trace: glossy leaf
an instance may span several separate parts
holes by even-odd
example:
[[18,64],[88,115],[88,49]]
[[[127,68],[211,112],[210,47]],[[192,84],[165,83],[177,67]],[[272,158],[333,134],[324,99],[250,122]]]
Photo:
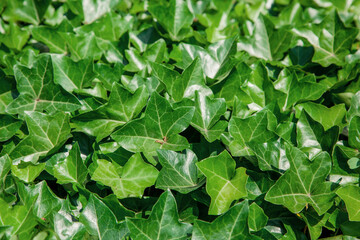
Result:
[[227,151],[224,151],[217,156],[210,157],[196,164],[201,172],[203,172],[207,179],[206,182],[206,190],[212,199],[211,204],[209,210],[209,214],[214,215],[218,215],[223,213],[228,210],[232,202],[241,198],[245,197],[247,195],[246,186],[248,175],[246,175],[246,169],[241,167],[236,169],[236,164],[235,162]]
[[8,115],[0,115],[0,140],[1,142],[5,141],[9,139],[19,130],[22,125],[22,121],[20,121]]
[[100,182],[105,185],[110,186],[115,194],[118,198],[135,197],[141,197],[145,189],[153,185],[157,179],[158,173],[157,169],[150,165],[144,162],[140,154],[134,154],[123,167],[119,166],[118,164],[109,162],[105,160],[97,160],[97,164],[98,166],[92,175],[92,179]]
[[179,222],[176,201],[169,189],[161,195],[156,203],[152,209],[151,213],[148,219],[127,218],[126,222],[129,229],[131,238],[136,239],[150,239],[154,240],[167,239],[186,239],[192,230],[192,226],[187,223],[183,223]]
[[160,149],[162,150],[157,150],[158,159],[162,167],[156,182],[156,187],[162,189],[172,189],[180,192],[185,194],[192,191],[201,186],[198,179],[198,171],[196,165],[198,160],[195,154],[190,150],[186,150],[184,154],[179,153],[169,150],[164,150]]
[[336,194],[345,202],[347,210],[349,214],[349,217],[350,221],[360,221],[360,200],[359,202],[360,189],[359,187],[353,186],[349,185],[351,186],[346,186],[341,188],[336,191]]
[[181,107],[173,109],[168,101],[157,93],[154,92],[151,97],[145,111],[145,117],[131,121],[119,130],[112,134],[111,137],[116,141],[124,148],[130,151],[137,152],[150,152],[161,148],[173,150],[183,150],[189,146],[187,140],[178,134],[187,128],[194,114],[194,107]]
[[321,152],[310,161],[308,159],[305,154],[295,147],[288,145],[286,147],[286,154],[290,164],[290,169],[282,176],[278,180],[270,189],[264,199],[274,204],[280,204],[286,207],[292,212],[297,213],[301,211],[305,206],[310,205],[314,208],[319,215],[323,214],[331,207],[334,196],[332,183],[324,181],[331,171],[331,157],[325,152]]

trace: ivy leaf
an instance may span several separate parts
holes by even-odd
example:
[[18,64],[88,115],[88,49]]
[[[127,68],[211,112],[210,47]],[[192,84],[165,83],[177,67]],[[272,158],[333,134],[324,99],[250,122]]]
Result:
[[8,155],[7,154],[5,155],[0,157],[0,190],[4,187],[4,183],[6,179],[6,177],[10,170],[11,170],[12,162]]
[[51,59],[49,55],[41,55],[31,68],[26,67],[18,64],[14,66],[14,72],[17,84],[17,89],[21,95],[8,105],[6,111],[11,114],[21,114],[25,111],[41,111],[45,110],[49,112],[60,111],[72,112],[80,108],[81,106],[78,100],[72,95],[61,89],[61,87],[53,83],[53,69]]
[[194,99],[196,91],[200,92],[204,95],[212,95],[212,91],[206,86],[205,81],[204,75],[201,64],[199,58],[196,58],[183,72],[180,76],[176,71],[169,69],[162,65],[154,63],[149,63],[155,75],[160,81],[164,83],[168,91],[175,101],[180,101],[184,98]]
[[86,179],[88,171],[81,157],[80,148],[78,142],[76,142],[72,147],[72,148],[69,152],[69,154],[66,159],[62,161],[57,163],[54,167],[54,176],[59,184],[76,183],[80,185],[84,184],[83,183]]
[[92,180],[98,181],[107,186],[110,186],[118,198],[137,197],[141,197],[145,189],[146,188],[154,185],[156,180],[158,176],[158,170],[152,166],[144,162],[140,154],[138,153],[130,158],[126,164],[122,167],[114,162],[112,163],[108,161],[99,159],[97,162],[97,167],[92,175]]
[[360,149],[360,140],[358,136],[359,136],[360,132],[360,118],[359,116],[355,116],[351,118],[349,126],[349,145],[357,149]]
[[81,214],[79,219],[80,221],[91,235],[96,236],[100,239],[122,239],[128,234],[128,230],[124,221],[119,223],[116,218],[113,212],[97,197],[93,194],[91,194],[87,204],[83,210]]
[[187,5],[184,0],[170,0],[169,4],[164,5],[160,4],[150,4],[148,9],[152,16],[157,19],[160,24],[166,29],[169,34],[171,39],[175,41],[179,41],[188,35],[189,30],[193,20],[193,16],[189,10]]
[[0,115],[0,142],[6,141],[16,134],[15,133],[19,130],[22,125],[22,121],[20,121],[16,119],[11,116],[7,115]]
[[315,53],[312,59],[312,61],[320,64],[325,67],[329,66],[331,64],[335,64],[340,66],[344,65],[345,61],[345,56],[348,54],[352,44],[358,33],[358,29],[352,28],[347,28],[344,24],[336,11],[332,11],[331,13],[327,14],[327,17],[319,24],[312,24],[310,28],[308,27],[297,28],[293,29],[296,34],[308,40],[311,45],[315,48]]
[[255,231],[259,231],[262,229],[267,225],[268,219],[268,218],[261,207],[254,202],[254,203],[251,204],[249,208],[249,212],[248,223],[250,231],[257,232]]
[[277,29],[267,17],[260,15],[256,20],[254,26],[253,34],[250,38],[246,39],[240,39],[238,46],[238,50],[242,50],[247,51],[250,55],[267,60],[280,60],[285,52],[290,48],[293,36],[291,32],[283,28]]
[[35,25],[39,24],[43,17],[48,7],[51,2],[51,0],[38,1],[28,0],[15,0],[13,1],[8,1],[7,3],[7,7],[4,13],[3,14],[4,19],[8,21],[10,20],[17,21],[22,21],[28,23],[35,24]]
[[138,115],[142,110],[146,104],[149,95],[146,87],[144,86],[139,87],[133,94],[126,90],[118,83],[114,83],[110,95],[108,103],[92,111],[81,114],[73,118],[72,119],[73,126],[76,131],[80,131],[93,136],[99,141],[112,133],[116,127],[123,125]]
[[189,145],[186,139],[178,134],[187,128],[194,114],[194,107],[180,107],[173,109],[168,101],[156,92],[154,92],[149,101],[143,118],[131,121],[123,127],[110,136],[124,148],[133,152],[151,152],[160,148],[161,148],[179,151],[189,147]]
[[30,34],[28,30],[20,28],[16,23],[10,22],[10,24],[5,26],[5,29],[6,33],[0,35],[0,42],[4,43],[8,48],[15,49],[19,51],[22,49],[27,42],[29,38]]
[[187,149],[184,154],[179,153],[169,150],[164,150],[160,149],[162,150],[157,150],[158,159],[162,167],[156,182],[156,188],[164,189],[165,190],[169,188],[180,192],[181,193],[185,194],[190,192],[201,186],[198,182],[198,173],[196,165],[197,161],[197,158],[193,151]]
[[205,137],[207,141],[212,142],[220,138],[220,136],[228,125],[228,121],[220,120],[220,118],[226,111],[226,104],[224,99],[211,99],[210,97],[203,95],[196,91],[195,100],[195,111],[194,116],[192,120],[191,125],[196,129]]
[[40,163],[36,165],[35,165],[31,163],[22,163],[24,164],[12,165],[11,168],[12,174],[17,177],[21,180],[27,183],[30,183],[34,181],[41,173],[45,168],[45,163]]
[[36,163],[40,157],[46,156],[50,151],[55,151],[65,143],[70,136],[69,115],[61,112],[51,115],[49,115],[37,112],[25,112],[25,119],[27,126],[29,130],[29,135],[22,140],[9,154],[10,158],[12,159],[14,164],[20,163],[20,161]]
[[317,155],[310,161],[305,154],[295,147],[286,144],[286,155],[290,164],[290,169],[282,176],[278,180],[270,189],[265,196],[265,200],[275,204],[282,205],[288,208],[291,212],[296,213],[300,212],[305,206],[310,205],[314,208],[319,215],[323,214],[332,206],[332,202],[335,195],[332,188],[333,188],[332,183],[324,181],[331,171],[331,159],[327,152],[322,152]]
[[242,167],[236,169],[236,164],[232,157],[227,151],[224,151],[218,155],[210,157],[201,161],[196,164],[199,169],[207,178],[206,183],[206,190],[211,198],[211,202],[209,210],[209,214],[214,215],[218,215],[223,213],[227,211],[233,201],[241,198],[247,196],[246,183],[247,183],[248,175],[246,175],[246,169]]
[[224,214],[215,219],[213,222],[209,223],[200,220],[196,220],[194,225],[194,229],[192,239],[195,240],[217,240],[240,239],[261,239],[254,236],[250,235],[247,222],[249,213],[249,206],[247,200],[237,204],[231,208]]
[[248,117],[244,119],[237,117],[232,117],[229,122],[229,134],[235,139],[230,144],[230,150],[234,156],[253,155],[249,151],[250,149],[246,145],[246,143],[251,141],[256,142],[266,142],[277,136],[274,132],[276,125],[276,118],[272,112],[271,113],[268,109],[264,109],[252,116]]
[[128,227],[130,231],[130,237],[133,239],[149,239],[153,240],[168,239],[170,240],[175,239],[187,239],[191,233],[192,229],[192,225],[188,223],[183,223],[179,222],[176,202],[170,190],[167,190],[161,195],[156,203],[152,209],[151,213],[148,219],[126,218],[126,222]]
[[360,194],[360,188],[356,186],[348,185],[350,186],[346,186],[342,187],[336,191],[336,193],[345,203],[347,211],[349,214],[349,220],[352,221],[360,221]]
[[60,55],[56,55],[52,54],[51,57],[53,65],[54,75],[54,82],[62,86],[66,91],[71,92],[85,88],[91,86],[92,80],[96,77],[96,73],[94,71],[94,64],[92,60],[88,59],[80,60],[77,62],[72,61],[69,57]]

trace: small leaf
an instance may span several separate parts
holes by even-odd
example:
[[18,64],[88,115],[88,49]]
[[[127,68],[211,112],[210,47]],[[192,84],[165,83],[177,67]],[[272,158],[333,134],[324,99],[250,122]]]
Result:
[[231,156],[227,151],[224,151],[218,155],[207,158],[196,164],[201,172],[203,172],[207,179],[206,186],[206,190],[211,198],[211,202],[209,210],[209,214],[214,215],[218,215],[226,212],[229,208],[232,202],[246,196],[247,194],[246,188],[246,184],[248,177],[246,174],[246,169],[242,167],[235,169],[236,165],[235,161],[233,160]]
[[66,159],[62,161],[57,163],[54,167],[54,176],[57,180],[57,183],[61,184],[72,183],[76,183],[80,185],[82,185],[85,180],[86,180],[87,174],[87,169],[81,157],[80,148],[78,142],[76,142],[72,147],[67,158]]
[[255,202],[251,204],[249,208],[249,214],[248,223],[250,231],[257,232],[255,231],[259,231],[265,227],[268,221],[268,218],[261,207],[259,206],[255,203]]
[[116,218],[113,212],[97,197],[93,194],[91,194],[87,204],[83,210],[79,218],[80,222],[84,225],[86,229],[91,235],[96,236],[100,239],[121,239],[128,234],[128,230],[124,221],[119,223]]
[[191,224],[187,223],[183,223],[179,222],[178,217],[177,207],[175,199],[169,189],[161,195],[156,203],[152,209],[151,213],[148,219],[127,218],[126,221],[128,227],[130,231],[130,235],[132,239],[146,239],[157,240],[166,239],[170,240],[175,239],[187,239],[189,234],[191,234],[192,228]]
[[360,188],[356,186],[349,185],[341,188],[336,191],[336,193],[345,203],[347,211],[348,212],[350,221],[360,221]]
[[137,197],[141,197],[145,189],[153,185],[157,179],[158,173],[157,169],[150,165],[145,163],[142,158],[140,154],[134,154],[123,167],[119,166],[118,164],[109,162],[105,160],[97,160],[97,164],[98,166],[92,175],[92,179],[100,182],[105,185],[110,186],[118,198]]
[[157,153],[159,161],[162,166],[162,168],[157,179],[156,188],[164,189],[165,190],[169,188],[180,192],[181,193],[185,194],[190,192],[201,186],[198,182],[198,177],[197,168],[195,164],[197,163],[197,158],[195,154],[190,150],[186,150],[184,154],[177,153],[173,151],[169,150],[157,150]]
[[22,121],[20,121],[8,115],[0,115],[0,142],[6,141],[16,134],[15,133],[19,130],[22,125]]

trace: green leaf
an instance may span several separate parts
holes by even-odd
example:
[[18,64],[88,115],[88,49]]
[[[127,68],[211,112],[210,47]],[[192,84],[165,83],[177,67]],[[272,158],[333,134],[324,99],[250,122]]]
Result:
[[19,130],[22,125],[22,121],[20,121],[8,115],[0,115],[0,142],[6,141],[16,134],[15,133]]
[[88,59],[80,60],[77,62],[72,61],[69,57],[61,55],[51,55],[51,59],[53,64],[54,76],[54,82],[62,86],[66,91],[71,92],[85,88],[91,86],[92,80],[96,77],[96,73],[94,71],[94,65],[92,60]]
[[17,235],[19,238],[27,240],[32,238],[31,237],[34,233],[34,228],[37,224],[36,218],[32,212],[33,210],[33,203],[30,205],[16,205],[12,207],[6,202],[2,199],[0,199],[0,222],[2,226],[12,226],[11,235]]
[[220,120],[221,115],[222,117],[226,111],[226,104],[224,99],[211,99],[210,97],[203,95],[196,91],[195,100],[195,111],[194,116],[192,120],[191,125],[201,133],[207,140],[207,141],[212,142],[220,138],[220,136],[228,125],[228,121]]
[[226,151],[224,151],[217,156],[213,156],[201,161],[196,164],[199,169],[207,178],[206,183],[206,190],[211,198],[211,202],[209,210],[209,214],[214,215],[218,215],[223,213],[227,211],[233,201],[247,196],[246,185],[248,177],[246,174],[246,169],[242,167],[236,168],[236,164],[229,153]]
[[259,231],[265,227],[268,221],[268,218],[261,207],[259,206],[255,203],[255,202],[251,204],[249,208],[249,214],[248,223],[250,231],[257,232],[255,231]]
[[62,161],[57,163],[54,167],[54,174],[53,174],[59,184],[74,183],[78,183],[76,184],[82,185],[86,179],[88,171],[81,157],[80,148],[78,142],[76,142],[72,147],[67,158],[66,159]]
[[349,212],[349,217],[350,221],[360,221],[360,197],[360,188],[356,186],[349,185],[341,188],[336,191],[336,193],[345,203],[348,214]]
[[179,151],[189,147],[189,145],[186,139],[178,134],[187,128],[194,114],[194,107],[181,107],[173,109],[170,104],[165,98],[161,97],[158,93],[154,92],[149,101],[143,118],[131,121],[119,130],[112,134],[111,137],[116,141],[124,148],[133,152],[151,152],[160,148],[175,150]]
[[39,24],[43,17],[48,7],[51,2],[51,0],[38,1],[28,0],[15,0],[11,1],[7,1],[7,7],[4,13],[3,14],[4,19],[8,21],[22,21],[28,23],[35,24],[35,25]]
[[125,222],[117,222],[116,218],[113,212],[97,197],[93,194],[91,194],[87,204],[83,210],[79,218],[80,222],[84,225],[86,229],[91,235],[96,236],[100,239],[122,239],[128,234],[128,230],[126,226]]
[[327,17],[319,24],[312,24],[310,28],[307,27],[296,28],[292,30],[298,35],[306,39],[314,47],[315,51],[312,61],[320,64],[325,67],[329,66],[331,64],[335,64],[340,66],[344,65],[345,61],[345,56],[349,53],[349,49],[351,45],[358,33],[358,29],[352,28],[347,28],[344,24],[336,11],[332,11],[331,13],[327,14]]
[[339,127],[343,126],[343,121],[346,114],[346,109],[344,104],[342,104],[336,105],[330,108],[328,108],[324,105],[318,104],[311,102],[306,102],[308,103],[299,104],[295,107],[298,109],[303,109],[308,113],[311,118],[318,122],[323,126],[325,131],[329,129],[334,126],[339,126]]
[[20,161],[36,163],[40,157],[46,156],[50,151],[55,151],[65,143],[70,136],[69,115],[59,112],[53,115],[49,115],[37,112],[25,112],[25,119],[27,126],[29,130],[29,135],[22,140],[9,154],[10,157],[16,165]]
[[350,146],[354,147],[355,148],[360,149],[360,141],[359,137],[360,133],[360,118],[359,116],[355,116],[351,118],[349,126],[349,142]]
[[188,193],[200,187],[201,185],[198,179],[198,173],[196,165],[197,161],[197,158],[193,151],[187,149],[184,154],[177,153],[173,151],[169,150],[157,150],[158,159],[162,167],[156,182],[156,188],[165,189],[172,189],[184,194]]
[[293,36],[291,32],[283,28],[277,29],[267,17],[260,15],[255,22],[254,27],[253,34],[250,38],[246,39],[240,39],[238,46],[238,50],[242,50],[247,51],[250,55],[267,60],[280,60],[285,52],[290,48]]
[[92,180],[98,181],[107,186],[110,186],[115,194],[118,198],[137,197],[141,197],[145,189],[146,188],[154,185],[156,180],[158,176],[158,170],[152,166],[144,162],[140,154],[136,154],[131,157],[123,167],[113,162],[113,163],[101,159],[97,160],[97,166],[98,166],[92,175]]
[[300,76],[296,73],[287,69],[283,69],[279,75],[278,80],[274,84],[274,88],[278,91],[279,95],[278,100],[280,108],[285,111],[301,100],[317,100],[328,88],[325,82],[326,81],[317,83],[314,75],[310,75]]
[[34,181],[40,174],[45,168],[45,163],[42,163],[35,165],[31,163],[27,163],[27,164],[16,165],[12,165],[11,170],[13,175],[17,177],[21,180],[27,183],[30,183]]
[[51,28],[47,26],[36,26],[31,29],[32,38],[33,38],[38,41],[44,43],[49,48],[52,53],[66,53],[67,49],[66,48],[66,43],[63,38],[61,34],[59,33],[61,30],[60,26],[55,28]]
[[251,141],[263,143],[270,140],[276,136],[274,132],[276,124],[276,119],[272,112],[267,109],[265,109],[252,116],[248,117],[244,119],[236,117],[232,117],[229,122],[229,134],[235,139],[230,144],[230,150],[234,156],[253,155],[249,151],[250,149],[245,144]]
[[18,64],[14,66],[14,72],[17,84],[17,89],[21,95],[8,105],[6,111],[11,114],[22,114],[26,111],[41,111],[45,110],[49,112],[60,111],[67,111],[71,112],[80,108],[80,104],[74,96],[66,92],[59,86],[53,83],[53,69],[50,56],[48,55],[41,55],[31,68],[26,67]]
[[170,2],[165,5],[159,4],[150,4],[148,9],[152,16],[166,29],[169,34],[171,39],[175,41],[179,41],[188,35],[189,30],[193,20],[193,16],[189,10],[187,5],[184,0],[170,0]]
[[180,62],[176,63],[184,69],[190,65],[196,57],[200,57],[202,67],[205,74],[208,78],[214,79],[223,80],[230,72],[235,64],[235,61],[231,58],[236,52],[236,43],[237,37],[226,39],[210,45],[205,49],[199,46],[182,43],[178,46],[181,51],[181,55]]
[[4,187],[3,182],[4,184],[7,175],[11,169],[12,162],[8,155],[7,154],[1,157],[0,158],[0,190],[1,192],[1,188],[3,188]]
[[148,219],[144,219],[128,218],[126,220],[127,225],[130,231],[130,235],[132,239],[147,239],[151,240],[170,239],[187,239],[189,234],[191,234],[192,228],[191,224],[179,222],[178,217],[177,207],[175,199],[169,189],[161,195],[156,203],[152,209],[151,213]]
[[22,49],[27,42],[29,38],[30,34],[28,30],[23,28],[21,28],[16,24],[12,22],[10,22],[10,24],[6,26],[5,25],[5,29],[6,33],[0,35],[0,42],[4,43],[8,48],[15,49],[19,51]]
[[194,225],[194,229],[192,239],[197,240],[213,240],[242,239],[259,239],[254,236],[250,235],[247,222],[248,220],[249,210],[248,201],[244,201],[237,204],[224,214],[216,218],[213,222],[209,223],[203,221],[197,220]]
[[112,8],[116,6],[119,2],[118,0],[112,0],[114,1],[107,0],[103,1],[99,0],[82,0],[82,8],[84,16],[84,24],[88,24],[94,21],[99,18],[103,15],[111,11]]
[[143,86],[138,88],[133,94],[123,88],[120,84],[114,83],[110,95],[108,103],[96,109],[96,110],[81,114],[73,118],[72,119],[74,130],[83,132],[92,136],[96,136],[97,140],[100,140],[106,137],[112,133],[116,127],[123,125],[131,120],[139,114],[147,103],[148,95],[147,88]]
[[333,188],[332,183],[324,181],[331,171],[331,159],[328,153],[322,152],[317,155],[310,161],[305,154],[295,147],[286,144],[286,155],[290,164],[290,169],[282,176],[278,180],[270,189],[265,196],[265,200],[275,204],[282,205],[289,209],[291,212],[296,213],[300,212],[305,206],[310,205],[314,208],[319,215],[323,214],[332,206],[332,202],[335,195]]

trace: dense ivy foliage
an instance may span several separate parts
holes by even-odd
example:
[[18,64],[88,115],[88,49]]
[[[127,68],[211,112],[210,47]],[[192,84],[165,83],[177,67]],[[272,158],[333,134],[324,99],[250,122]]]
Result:
[[135,239],[159,240],[180,239],[266,239],[357,239],[360,235],[360,78],[360,0],[169,0],[0,0],[0,239],[22,240],[31,239]]

